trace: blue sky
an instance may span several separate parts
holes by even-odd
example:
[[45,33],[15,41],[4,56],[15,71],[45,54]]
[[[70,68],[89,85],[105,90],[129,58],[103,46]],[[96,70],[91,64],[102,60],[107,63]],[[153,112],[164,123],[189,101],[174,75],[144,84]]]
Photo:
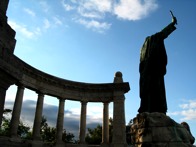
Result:
[[[153,34],[161,30],[172,21],[169,11],[172,10],[178,21],[177,30],[172,33],[165,41],[168,58],[167,73],[165,77],[165,82],[169,116],[179,123],[183,121],[189,122],[193,135],[196,136],[196,91],[195,93],[196,81],[195,75],[196,69],[196,49],[195,45],[196,23],[195,15],[196,11],[195,7],[196,1],[192,0],[187,1],[183,0],[176,0],[172,1],[166,0],[162,1],[154,0],[90,0],[41,0],[37,1],[31,0],[10,0],[7,13],[8,18],[8,22],[16,32],[16,36],[17,42],[14,54],[27,63],[40,70],[58,77],[70,80],[91,83],[106,83],[113,82],[114,75],[116,71],[122,71],[124,82],[129,82],[131,89],[126,96],[125,106],[126,116],[126,122],[135,117],[140,104],[139,91],[139,61],[140,49],[144,41],[145,37]],[[102,115],[102,103],[88,103],[87,124],[101,123]],[[65,101],[65,118],[66,126],[68,126],[68,120],[78,121],[80,113],[80,102]],[[27,105],[37,99],[36,93],[26,89],[25,91],[23,109],[28,109]],[[45,108],[52,108],[56,109],[58,105],[58,100],[53,97],[45,96]],[[14,100],[16,92],[16,87],[12,86],[7,93],[6,105],[11,107],[9,102]],[[33,119],[26,117],[33,111],[22,111],[22,118],[29,122]],[[112,104],[110,104],[110,114],[112,117]],[[45,110],[44,115],[48,115]],[[76,126],[80,124],[77,121]]]

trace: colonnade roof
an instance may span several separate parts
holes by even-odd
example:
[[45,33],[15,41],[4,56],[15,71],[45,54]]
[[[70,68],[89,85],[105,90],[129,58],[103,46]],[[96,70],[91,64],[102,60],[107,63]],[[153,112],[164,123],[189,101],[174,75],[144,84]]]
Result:
[[[95,83],[90,83],[78,82],[64,79],[48,74],[37,69],[26,63],[16,56],[15,55],[8,52],[5,52],[5,53],[0,60],[1,61],[0,68],[3,70],[8,74],[15,79],[15,84],[21,84],[25,87],[32,90],[49,95],[57,97],[62,98],[79,101],[85,100],[88,101],[98,102],[103,101],[103,102],[108,101],[112,101],[113,97],[114,97],[116,92],[118,91],[123,93],[127,93],[130,89],[129,84],[128,82],[100,83],[101,84]],[[121,78],[122,80],[122,74],[118,74],[120,73],[119,71],[117,75],[116,73],[117,78]]]

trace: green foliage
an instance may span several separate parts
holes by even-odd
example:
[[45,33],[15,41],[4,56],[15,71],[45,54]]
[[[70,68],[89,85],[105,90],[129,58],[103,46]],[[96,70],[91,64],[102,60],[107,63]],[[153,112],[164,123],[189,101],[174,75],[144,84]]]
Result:
[[48,127],[44,128],[43,132],[41,134],[42,140],[45,142],[55,142],[55,140],[56,128],[52,127]]
[[2,121],[0,132],[0,135],[3,136],[9,136],[9,130],[10,126],[9,128],[10,120],[10,119],[3,118]]
[[[9,136],[10,125],[11,119],[7,117],[9,116],[7,115],[11,115],[12,111],[13,110],[7,109],[5,109],[3,113],[2,122],[1,128],[0,131],[0,135],[5,136]],[[20,120],[18,128],[17,133],[21,138],[26,138],[28,136],[30,129],[30,127],[29,126],[25,124]]]
[[97,125],[97,127],[93,129],[88,128],[88,132],[85,139],[88,144],[96,144],[96,145],[101,143],[102,139],[102,126],[101,125]]
[[131,127],[133,124],[133,120],[131,119],[126,127],[126,140],[128,145],[132,145],[131,137],[131,133],[130,130],[131,132]]
[[8,136],[9,134],[9,130],[10,118],[9,120],[6,116],[10,115],[12,111],[13,110],[8,109],[4,109],[2,118],[2,122],[0,130],[0,135],[3,136]]
[[[101,125],[97,125],[97,127],[92,129],[88,128],[88,132],[85,139],[88,144],[90,144],[99,145],[102,141],[102,127]],[[132,123],[133,125],[133,120],[130,120],[127,126],[126,127],[126,140],[129,145],[131,144],[131,136],[130,131]],[[112,142],[113,126],[113,119],[111,118],[109,118],[109,142]]]
[[[52,127],[49,126],[47,122],[47,120],[43,115],[42,119],[41,126],[40,134],[41,132],[41,137],[44,142],[49,142],[53,144],[56,142],[56,128]],[[67,143],[68,142],[73,142],[74,140],[74,135],[71,133],[66,133],[66,131],[64,128],[62,136],[62,140]]]
[[75,142],[74,137],[75,136],[71,133],[66,133],[66,132],[65,128],[62,135],[62,140],[66,143],[71,143]]
[[20,120],[17,132],[18,135],[22,137],[21,138],[27,139],[26,138],[29,133],[30,129],[30,127],[26,124],[25,124]]
[[[41,137],[42,140],[47,143],[54,144],[56,141],[56,128],[54,127],[50,127],[47,122],[47,119],[43,116],[42,115],[41,127],[40,131]],[[3,136],[9,136],[10,124],[11,120],[9,116],[8,118],[9,114],[11,117],[12,110],[8,109],[5,109],[3,115],[2,120],[2,124],[0,130],[0,135]],[[32,139],[32,132],[27,124],[25,124],[20,120],[17,133],[21,138],[26,139]],[[65,129],[64,128],[62,136],[62,140],[67,143],[68,142],[74,142],[74,135],[71,133],[67,133]]]
[[[97,127],[92,129],[90,128],[88,128],[88,132],[85,139],[88,144],[92,144],[97,145],[101,144],[102,140],[102,127],[101,125],[97,125]],[[113,119],[111,118],[109,118],[109,140],[111,143],[112,139],[113,123]]]

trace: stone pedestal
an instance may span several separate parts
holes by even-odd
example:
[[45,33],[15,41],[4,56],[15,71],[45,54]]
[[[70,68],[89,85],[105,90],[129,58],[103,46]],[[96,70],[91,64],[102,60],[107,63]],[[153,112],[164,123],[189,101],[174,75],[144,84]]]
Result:
[[181,125],[177,123],[172,119],[164,114],[160,113],[148,113],[144,113],[138,114],[136,118],[134,118],[132,127],[131,128],[132,143],[137,147],[165,147],[193,147],[193,145],[191,145],[190,140],[193,139],[193,135],[192,137],[189,132]]

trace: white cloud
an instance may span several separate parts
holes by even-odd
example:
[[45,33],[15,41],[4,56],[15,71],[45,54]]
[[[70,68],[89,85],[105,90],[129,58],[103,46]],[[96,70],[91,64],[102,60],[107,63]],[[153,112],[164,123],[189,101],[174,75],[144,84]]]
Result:
[[41,29],[38,27],[33,28],[30,30],[26,25],[20,24],[11,20],[8,21],[8,22],[11,27],[18,33],[23,35],[25,37],[30,39],[34,39],[38,37],[38,36],[42,34]]
[[80,15],[81,16],[86,18],[99,19],[103,18],[103,14],[98,11],[88,11],[81,7],[79,9],[78,7],[78,12]]
[[196,100],[188,100],[190,101],[186,101],[185,103],[179,105],[179,106],[181,109],[181,111],[171,112],[168,114],[171,115],[176,116],[177,115],[181,116],[181,120],[183,121],[192,120],[196,120]]
[[196,109],[185,109],[187,110],[183,110],[181,113],[181,115],[184,117],[180,120],[196,120]]
[[82,4],[81,2],[79,7],[83,7],[85,10],[92,11],[96,11],[104,13],[105,12],[110,12],[112,7],[112,1],[110,0],[102,0],[101,2],[98,0],[89,0],[87,1],[83,1]]
[[186,109],[189,107],[189,104],[183,104],[179,105],[181,107],[179,108]]
[[42,34],[41,29],[38,27],[37,27],[34,32],[37,36]]
[[158,7],[155,0],[144,0],[142,3],[141,0],[120,0],[120,2],[116,4],[115,5],[114,10],[114,14],[116,14],[118,18],[124,19],[127,20],[138,20],[143,18],[149,14],[151,12],[157,9]]
[[186,101],[186,103],[180,105],[180,108],[185,109],[196,109],[196,100],[188,100],[190,101]]
[[183,116],[182,120],[196,120],[196,100],[189,100],[187,103],[179,105],[181,106],[179,107],[183,109],[181,113],[182,117]]
[[59,18],[55,16],[54,18],[53,16],[54,23],[57,25],[62,25],[63,23]]
[[50,7],[46,1],[40,1],[39,3],[42,8],[43,11],[47,13],[49,11]]
[[102,33],[106,30],[108,30],[111,26],[112,25],[106,22],[100,22],[95,20],[91,20],[89,21],[84,19],[80,19],[78,20],[77,21],[77,22],[83,25],[88,28],[92,29],[97,32]]
[[43,21],[44,25],[43,27],[44,29],[48,29],[52,26],[51,25],[48,19],[45,18]]
[[35,12],[27,8],[24,8],[24,11],[28,14],[33,17],[35,17]]
[[89,0],[87,1],[83,1],[79,3],[78,9],[77,9],[79,14],[83,17],[92,18],[98,18],[96,19],[104,18],[106,12],[111,12],[112,8],[112,1],[110,0],[102,0],[101,2],[98,0]]
[[117,1],[109,0],[101,0],[103,1],[97,0],[84,0],[78,1],[74,0],[67,2],[69,1],[62,0],[62,5],[66,11],[75,10],[76,12],[74,17],[79,19],[73,19],[77,21],[76,22],[81,24],[92,30],[100,30],[97,32],[103,32],[108,29],[110,28],[111,24],[110,22],[102,22],[104,18],[105,18],[107,14],[117,16],[117,18],[128,20],[130,21],[142,19],[158,8],[158,3],[157,5],[156,0],[121,0]]
[[112,0],[102,0],[100,3],[100,0],[92,0],[93,4],[97,6],[97,10],[99,11],[106,12],[110,12],[112,8]]
[[23,35],[28,38],[33,38],[35,35],[33,31],[28,30],[26,26],[24,25],[19,24],[13,21],[8,21],[8,22],[13,29],[17,32],[21,33]]
[[196,109],[196,100],[190,100],[190,105],[189,103],[190,107],[190,108],[195,109]]
[[157,5],[156,0],[142,0],[144,1],[138,0],[121,0],[118,2],[117,2],[110,0],[102,0],[101,2],[98,0],[86,0],[80,1],[76,3],[76,2],[69,3],[65,3],[65,0],[62,0],[62,5],[67,11],[69,10],[73,10],[75,6],[75,8],[79,11],[77,11],[79,15],[80,15],[83,17],[95,18],[95,17],[99,18],[103,18],[104,17],[106,13],[114,14],[119,18],[125,19],[128,20],[138,20],[143,18],[148,15],[152,12],[158,8],[158,3]]
[[74,9],[74,7],[66,3],[65,4],[65,0],[62,0],[61,3],[63,7],[66,11],[70,11]]

